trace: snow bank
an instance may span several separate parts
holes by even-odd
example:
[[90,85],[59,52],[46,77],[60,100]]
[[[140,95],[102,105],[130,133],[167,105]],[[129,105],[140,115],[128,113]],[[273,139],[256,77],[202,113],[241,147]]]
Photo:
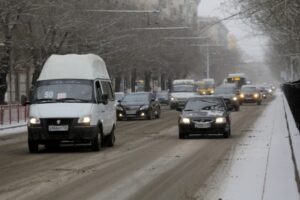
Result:
[[0,136],[5,136],[9,135],[20,134],[28,131],[27,130],[26,122],[23,123],[19,123],[8,125],[4,125],[0,127]]
[[[289,134],[286,121],[284,105],[286,105],[283,100],[282,95],[277,95],[275,99],[271,102],[253,126],[245,130],[244,138],[236,146],[232,148],[232,152],[210,179],[205,184],[209,188],[201,188],[195,195],[196,198],[201,199],[244,200],[254,200],[258,199],[267,200],[280,200],[284,199],[293,200],[298,200],[300,199],[295,178],[295,166],[292,157],[292,153],[289,138]],[[300,159],[300,141],[299,132],[295,130],[295,126],[292,124],[291,133],[292,131],[293,143],[298,146],[295,150],[296,157]],[[289,124],[293,123],[290,112],[288,114]]]

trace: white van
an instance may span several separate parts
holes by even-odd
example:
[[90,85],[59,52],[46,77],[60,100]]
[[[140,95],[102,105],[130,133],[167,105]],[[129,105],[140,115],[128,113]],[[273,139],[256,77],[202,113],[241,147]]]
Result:
[[169,95],[170,109],[184,108],[186,102],[189,98],[194,96],[197,95],[197,89],[196,84],[194,80],[186,79],[178,79],[180,80],[175,80],[172,82],[172,86],[171,91]]
[[54,148],[59,146],[61,142],[90,143],[93,151],[98,151],[102,145],[113,146],[115,141],[114,131],[116,126],[116,112],[114,98],[114,94],[112,90],[111,83],[104,61],[98,56],[92,54],[82,55],[52,55],[46,62],[39,77],[29,102],[25,96],[22,96],[22,105],[30,104],[28,128],[28,141],[29,151],[33,153],[38,152],[39,144],[43,144],[47,148]]

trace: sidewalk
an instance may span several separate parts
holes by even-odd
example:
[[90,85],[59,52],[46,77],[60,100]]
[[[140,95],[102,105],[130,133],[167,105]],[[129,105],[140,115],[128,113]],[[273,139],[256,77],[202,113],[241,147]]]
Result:
[[276,97],[268,106],[256,123],[245,131],[244,137],[238,145],[232,148],[230,155],[224,160],[219,168],[207,182],[209,188],[201,189],[196,196],[198,199],[209,200],[219,199],[226,200],[279,200],[285,199],[290,200],[300,200],[299,189],[300,147],[300,137],[299,132],[296,126],[289,107],[284,96],[278,92]]

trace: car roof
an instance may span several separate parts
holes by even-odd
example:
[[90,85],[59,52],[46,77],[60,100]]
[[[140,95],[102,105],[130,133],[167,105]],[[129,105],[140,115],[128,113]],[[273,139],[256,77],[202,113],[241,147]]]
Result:
[[242,88],[252,87],[257,88],[257,86],[255,85],[243,85]]
[[153,94],[150,92],[131,92],[133,93],[128,93],[125,95],[129,95],[142,94]]
[[204,99],[223,99],[223,97],[218,95],[196,95],[192,97],[189,98],[191,99],[196,98],[198,98],[201,99],[199,98]]
[[237,88],[236,84],[225,84],[221,85],[215,88]]

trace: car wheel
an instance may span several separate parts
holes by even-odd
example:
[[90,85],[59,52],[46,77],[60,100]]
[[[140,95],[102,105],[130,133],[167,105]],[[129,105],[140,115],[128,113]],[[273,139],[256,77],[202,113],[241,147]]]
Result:
[[28,140],[28,144],[29,152],[32,153],[38,153],[38,147],[39,145],[37,141],[32,140]]
[[114,131],[115,133],[115,128],[114,126],[111,132],[107,137],[106,135],[105,142],[107,147],[111,147],[114,146],[115,140],[115,136]]
[[102,134],[100,130],[99,128],[95,137],[91,142],[91,149],[94,151],[99,151],[101,149],[102,139],[103,139]]
[[239,111],[240,109],[240,107],[239,106],[235,106],[235,111]]
[[161,110],[160,107],[157,111],[156,119],[157,118],[158,120],[161,116]]
[[229,138],[231,134],[231,130],[230,125],[227,124],[227,125],[224,131],[223,132],[223,138]]
[[152,120],[153,118],[154,113],[153,112],[151,109],[148,114],[148,118],[147,116],[148,120]]
[[185,139],[186,138],[186,134],[179,131],[179,139]]

